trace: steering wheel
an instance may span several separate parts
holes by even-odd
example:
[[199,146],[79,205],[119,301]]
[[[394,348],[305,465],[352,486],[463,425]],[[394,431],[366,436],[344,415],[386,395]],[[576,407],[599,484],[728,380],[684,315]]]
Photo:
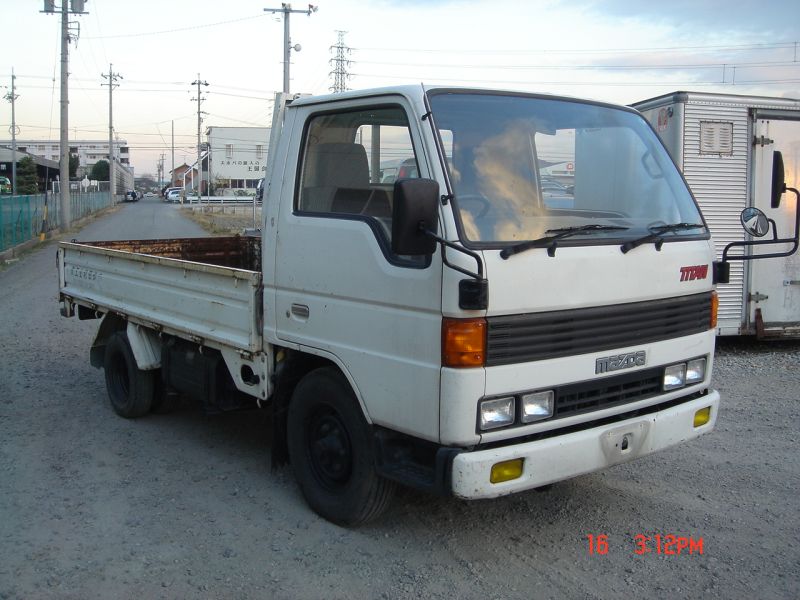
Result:
[[468,194],[456,194],[456,199],[458,203],[465,202],[475,202],[479,204],[479,208],[478,213],[473,215],[477,220],[484,217],[492,207],[490,200],[483,195],[478,193],[472,193]]

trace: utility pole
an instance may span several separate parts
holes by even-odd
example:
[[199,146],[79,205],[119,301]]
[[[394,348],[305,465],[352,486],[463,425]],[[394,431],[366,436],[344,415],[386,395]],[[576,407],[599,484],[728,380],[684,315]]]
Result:
[[197,101],[197,159],[198,181],[197,187],[198,193],[198,202],[201,203],[202,195],[202,173],[201,150],[201,125],[202,121],[201,114],[201,104],[205,99],[201,94],[201,85],[208,87],[209,83],[200,79],[200,75],[198,72],[197,79],[191,84],[197,86],[197,97],[192,99],[193,101]]
[[12,195],[17,195],[17,190],[16,166],[17,158],[17,146],[16,141],[17,129],[15,117],[15,100],[19,97],[16,93],[15,88],[15,75],[12,67],[11,86],[11,90],[3,97],[11,103],[12,111],[12,122],[11,126],[12,142]]
[[108,75],[101,74],[104,79],[107,79],[108,82],[100,85],[108,85],[109,89],[109,185],[112,204],[116,193],[116,188],[115,155],[113,141],[113,89],[119,85],[116,83],[117,79],[124,79],[121,75],[113,72],[111,63],[110,65]]
[[334,83],[330,90],[334,93],[339,93],[347,91],[347,87],[346,83],[350,76],[346,69],[351,66],[352,62],[344,57],[350,54],[351,49],[344,44],[344,35],[348,32],[342,31],[337,31],[338,37],[337,44],[330,47],[330,50],[336,50],[336,56],[329,61],[334,65],[334,70],[328,74],[334,76]]
[[283,92],[288,94],[290,87],[290,55],[291,49],[298,52],[302,49],[299,43],[292,46],[290,38],[290,13],[303,13],[309,16],[318,10],[318,6],[309,4],[307,9],[301,10],[293,10],[290,3],[282,3],[282,8],[263,8],[265,12],[277,13],[279,12],[283,13],[284,25],[284,39],[283,43],[284,49]]
[[71,223],[71,208],[69,166],[68,105],[68,95],[69,31],[69,20],[66,0],[62,0],[61,27],[61,63],[60,86],[61,97],[60,104],[60,165],[59,169],[60,181],[59,189],[60,197],[61,228],[66,231]]
[[[69,169],[68,104],[68,83],[69,43],[73,37],[77,41],[80,32],[77,21],[74,36],[70,33],[69,14],[79,15],[88,14],[84,10],[85,0],[62,0],[61,11],[61,41],[60,124],[60,187],[60,203],[61,213],[60,220],[62,229],[67,229],[71,223],[71,211]],[[56,10],[54,0],[44,0],[44,14],[55,14]]]
[[175,158],[175,151],[174,128],[174,120],[172,120],[171,125],[171,161],[170,182],[169,187],[173,187],[174,182]]

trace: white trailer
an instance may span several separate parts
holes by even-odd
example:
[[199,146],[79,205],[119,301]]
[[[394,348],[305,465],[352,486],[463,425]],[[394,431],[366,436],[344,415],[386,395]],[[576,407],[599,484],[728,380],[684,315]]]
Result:
[[[718,258],[727,244],[748,239],[740,224],[740,212],[747,207],[758,207],[775,223],[779,236],[790,237],[795,221],[794,197],[787,193],[778,207],[773,206],[770,196],[774,152],[781,152],[784,161],[786,185],[797,189],[800,160],[800,100],[794,99],[693,92],[676,92],[631,104],[642,113],[656,130],[683,174],[701,208],[712,233]],[[722,335],[757,335],[762,338],[800,337],[800,256],[794,255],[773,260],[740,261],[731,264],[730,283],[717,286],[720,301],[717,334]]]

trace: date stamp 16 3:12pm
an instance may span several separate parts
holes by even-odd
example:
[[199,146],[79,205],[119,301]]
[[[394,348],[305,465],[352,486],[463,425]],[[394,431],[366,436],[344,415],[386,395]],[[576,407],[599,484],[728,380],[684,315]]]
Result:
[[[682,536],[671,534],[659,534],[647,535],[639,533],[632,537],[632,550],[635,555],[655,554],[660,555],[675,556],[683,554],[694,555],[703,555],[704,550],[703,537],[695,538],[691,536]],[[610,548],[609,534],[586,534],[589,555],[607,555]]]

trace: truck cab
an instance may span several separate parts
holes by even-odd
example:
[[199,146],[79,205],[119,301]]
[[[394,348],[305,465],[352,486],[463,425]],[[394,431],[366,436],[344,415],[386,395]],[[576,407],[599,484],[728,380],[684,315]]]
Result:
[[[376,441],[374,461],[380,476],[469,498],[491,497],[540,486],[640,456],[712,430],[720,396],[710,388],[716,306],[711,274],[713,255],[707,226],[687,186],[652,128],[633,109],[532,94],[410,87],[296,100],[287,108],[272,177],[265,201],[263,239],[265,338],[277,346],[320,358],[341,377]],[[326,438],[337,419],[322,418],[313,411],[305,438],[308,475],[298,474],[310,503],[346,470],[332,457],[350,447],[346,427]],[[571,202],[549,207],[542,189],[542,168],[564,161],[572,164]],[[381,182],[381,162],[414,159],[420,184],[404,178],[389,186]],[[434,240],[427,250],[409,251],[403,224],[410,219],[420,238]],[[428,207],[415,214],[409,204]]]

